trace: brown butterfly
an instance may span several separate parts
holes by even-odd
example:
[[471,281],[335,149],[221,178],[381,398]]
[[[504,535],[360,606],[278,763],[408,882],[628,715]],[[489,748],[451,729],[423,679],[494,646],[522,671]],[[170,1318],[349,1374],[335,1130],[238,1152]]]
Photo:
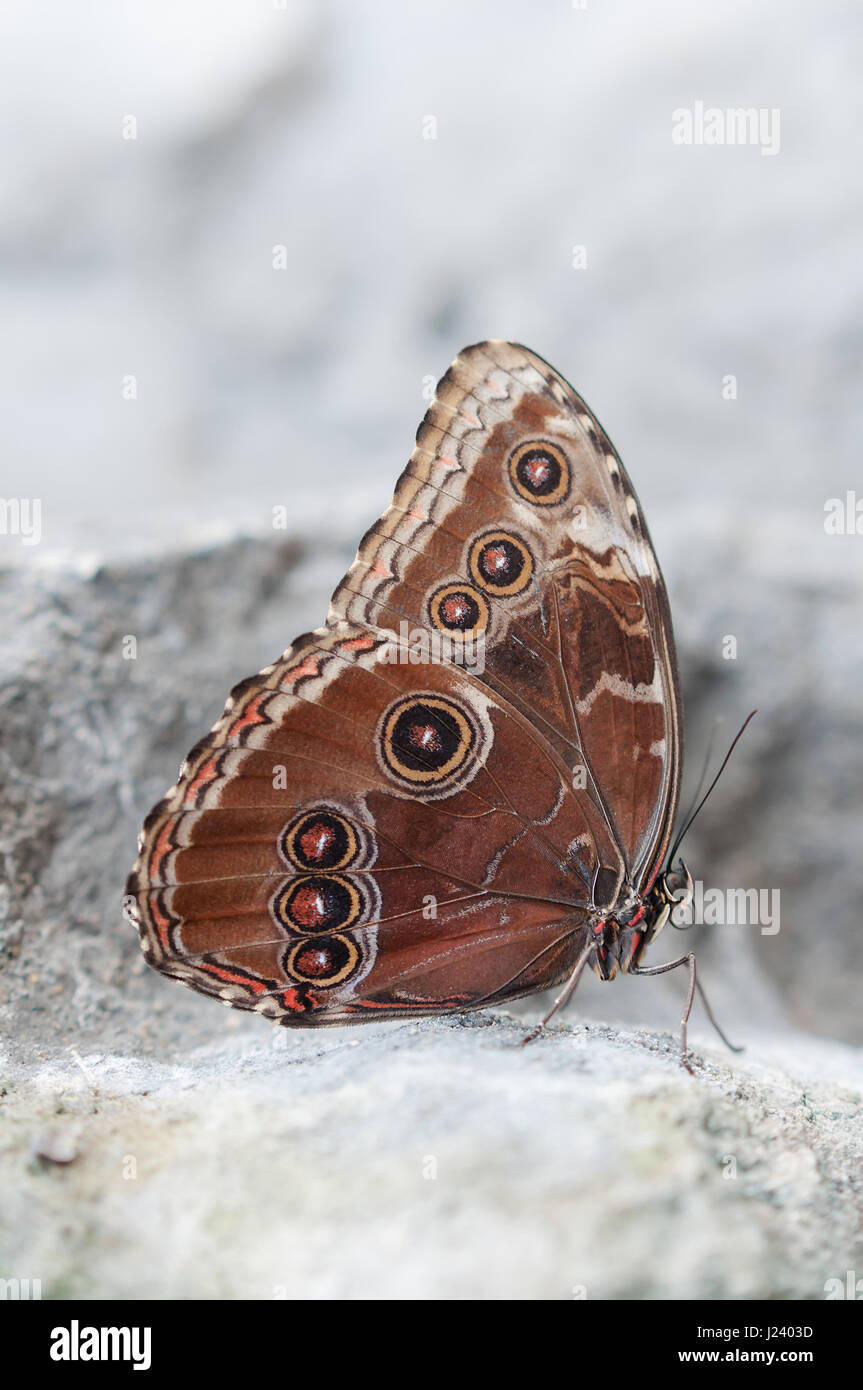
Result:
[[581,398],[544,360],[520,345],[491,340],[465,349],[442,377],[388,511],[366,533],[353,566],[335,591],[326,625],[297,639],[279,660],[234,688],[221,719],[186,757],[179,779],[145,821],[125,901],[149,965],[201,992],[292,1026],[315,1026],[477,1009],[564,984],[555,1009],[569,997],[587,964],[605,981],[621,972],[650,974],[688,964],[690,983],[681,1041],[696,987],[692,953],[653,968],[640,965],[645,951],[692,886],[686,873],[661,872],[677,807],[681,771],[682,709],[668,598],[639,503],[609,438]]

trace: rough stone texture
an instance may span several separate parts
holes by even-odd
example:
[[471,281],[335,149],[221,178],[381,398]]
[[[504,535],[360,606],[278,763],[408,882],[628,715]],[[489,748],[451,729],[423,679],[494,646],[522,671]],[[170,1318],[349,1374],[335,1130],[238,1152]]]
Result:
[[[685,982],[678,976],[586,984],[554,1036],[523,1052],[516,1044],[543,1001],[524,1001],[508,1014],[297,1035],[243,1018],[148,972],[118,909],[139,823],[193,742],[220,712],[229,687],[323,617],[327,594],[351,557],[355,535],[310,551],[301,541],[239,540],[195,553],[83,572],[9,571],[0,576],[4,623],[0,647],[0,849],[3,865],[0,1142],[0,1273],[41,1278],[46,1294],[182,1296],[364,1295],[569,1297],[582,1284],[591,1296],[822,1297],[824,1282],[863,1262],[860,1160],[862,1066],[857,985],[861,950],[854,851],[861,838],[861,651],[852,641],[861,603],[853,539],[820,537],[802,578],[791,557],[820,526],[794,515],[752,533],[680,510],[658,518],[655,538],[672,586],[692,745],[697,751],[716,712],[727,713],[721,744],[753,702],[762,709],[687,848],[687,861],[708,883],[781,888],[781,931],[719,926],[661,939],[654,961],[694,944],[716,1013],[747,1053],[731,1060],[695,1010],[696,1076],[679,1070],[674,1037]],[[720,655],[727,634],[738,636],[738,661]],[[137,659],[123,660],[122,638],[137,637]],[[123,1178],[126,1157],[136,1159],[137,1179]],[[423,1177],[425,1160],[436,1160],[438,1178]]]
[[[221,712],[230,684],[273,657],[291,639],[283,624],[294,622],[286,592],[297,552],[289,543],[259,545],[241,541],[219,550],[79,574],[6,572],[0,578],[5,624],[0,646],[0,753],[3,787],[0,797],[0,845],[4,865],[0,935],[2,941],[4,1005],[23,1005],[26,1024],[15,1015],[14,1030],[45,1038],[100,1029],[129,1005],[142,974],[134,941],[119,928],[118,904],[142,815],[174,779],[180,758]],[[124,659],[124,636],[136,639],[137,657]]]
[[[780,1043],[760,1035],[746,1061],[730,1063],[714,1049],[696,1054],[693,1077],[678,1066],[676,1038],[570,1023],[525,1051],[521,1023],[499,1014],[299,1036],[220,1018],[222,1040],[190,1052],[133,1057],[106,1052],[54,1056],[35,1071],[5,1068],[4,1180],[0,1194],[6,1271],[42,1280],[43,1297],[258,1298],[824,1298],[824,1284],[863,1262],[863,1182],[860,1175],[863,1074],[859,1053],[802,1037]],[[47,1137],[69,1163],[38,1157]]]

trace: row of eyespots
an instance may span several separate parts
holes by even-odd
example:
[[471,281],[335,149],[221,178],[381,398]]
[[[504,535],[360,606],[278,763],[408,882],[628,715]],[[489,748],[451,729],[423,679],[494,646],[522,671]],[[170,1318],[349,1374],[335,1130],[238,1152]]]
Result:
[[[516,597],[527,589],[533,579],[535,563],[531,550],[520,536],[504,529],[491,529],[477,536],[470,545],[468,556],[469,583],[450,582],[434,590],[427,601],[431,625],[455,639],[476,639],[488,629],[490,615],[487,595],[503,598]],[[520,498],[540,507],[556,505],[565,500],[570,490],[571,470],[564,452],[558,445],[543,440],[523,442],[512,451],[507,462],[507,472],[514,490]]]
[[523,593],[532,581],[535,567],[533,555],[524,541],[512,532],[501,530],[488,530],[474,539],[469,548],[468,567],[472,583],[450,582],[434,590],[427,602],[429,618],[433,627],[454,640],[480,639],[490,625],[490,608],[486,594],[506,599]]
[[306,811],[293,818],[279,835],[279,847],[282,857],[299,873],[278,887],[271,901],[271,911],[277,924],[296,938],[287,948],[281,962],[285,974],[294,981],[324,988],[344,985],[361,967],[364,955],[354,938],[339,934],[373,917],[377,909],[377,887],[371,876],[339,872],[369,861],[368,831],[327,806]]

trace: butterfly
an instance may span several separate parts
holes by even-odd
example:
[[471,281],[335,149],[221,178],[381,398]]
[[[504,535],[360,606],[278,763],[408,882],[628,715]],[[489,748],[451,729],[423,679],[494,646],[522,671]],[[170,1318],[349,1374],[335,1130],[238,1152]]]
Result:
[[669,601],[638,499],[609,437],[580,396],[545,360],[517,343],[487,341],[462,350],[439,383],[390,506],[362,539],[355,562],[335,591],[325,625],[298,638],[279,660],[233,688],[221,718],[188,755],[173,786],[145,820],[124,904],[150,966],[198,991],[289,1026],[335,1025],[478,1009],[563,985],[553,1008],[565,1003],[588,965],[604,980],[689,966],[689,994],[681,1028],[682,1054],[696,983],[692,952],[658,967],[641,964],[674,907],[692,896],[686,868],[663,867],[678,804],[682,755],[682,706]]

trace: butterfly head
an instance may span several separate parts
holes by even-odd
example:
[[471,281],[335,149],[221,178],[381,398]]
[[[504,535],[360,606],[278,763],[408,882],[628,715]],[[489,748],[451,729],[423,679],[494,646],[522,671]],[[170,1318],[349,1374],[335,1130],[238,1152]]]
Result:
[[645,946],[652,943],[675,912],[679,917],[683,916],[691,905],[693,900],[694,887],[692,877],[683,861],[678,859],[678,865],[676,869],[671,865],[659,875],[649,898],[648,920],[650,924],[645,935]]

